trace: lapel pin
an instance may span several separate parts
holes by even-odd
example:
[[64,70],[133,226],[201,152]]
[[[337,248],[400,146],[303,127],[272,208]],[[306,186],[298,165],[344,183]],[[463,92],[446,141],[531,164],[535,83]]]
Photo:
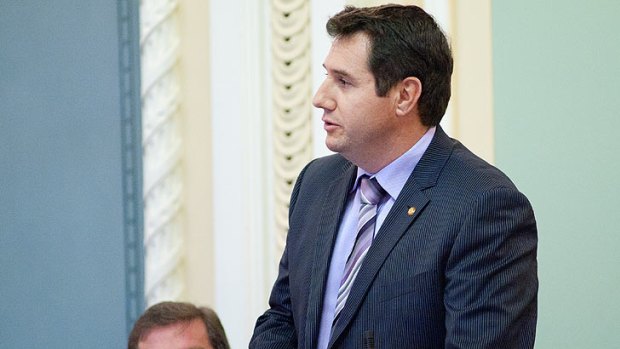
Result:
[[414,207],[409,207],[409,208],[407,212],[408,216],[413,216],[416,210],[416,208]]

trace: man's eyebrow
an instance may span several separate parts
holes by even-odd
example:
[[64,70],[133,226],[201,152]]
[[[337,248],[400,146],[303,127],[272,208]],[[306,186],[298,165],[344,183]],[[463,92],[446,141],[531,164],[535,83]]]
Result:
[[328,69],[323,63],[323,67],[328,71],[332,71],[331,72],[342,77],[353,79],[354,79],[352,75],[348,72],[343,70],[337,69]]

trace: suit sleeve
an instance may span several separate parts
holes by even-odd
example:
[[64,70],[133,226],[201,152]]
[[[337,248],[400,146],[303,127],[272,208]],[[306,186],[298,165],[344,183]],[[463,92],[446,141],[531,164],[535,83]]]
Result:
[[446,348],[533,348],[537,313],[537,296],[538,286],[536,252],[537,244],[537,228],[532,208],[524,195],[511,188],[497,188],[482,194],[473,202],[455,241],[446,266],[446,281],[444,299],[446,310]]
[[[262,315],[258,319],[249,346],[250,349],[292,349],[297,348],[297,333],[293,316],[289,283],[288,248],[285,247],[279,266],[278,276],[272,289],[269,301],[269,309]],[[289,220],[294,209],[304,175],[311,162],[301,172],[292,191],[289,212]]]
[[288,274],[288,261],[286,247],[280,263],[278,277],[273,287],[269,301],[270,308],[262,315],[258,318],[249,347],[251,349],[261,349],[265,348],[282,349],[292,349],[297,347],[297,336],[292,314],[291,305]]

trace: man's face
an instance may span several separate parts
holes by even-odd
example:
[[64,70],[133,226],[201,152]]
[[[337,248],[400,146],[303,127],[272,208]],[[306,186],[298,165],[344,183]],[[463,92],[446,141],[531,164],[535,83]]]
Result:
[[163,327],[159,327],[152,330],[139,342],[138,349],[213,349],[210,343],[205,325],[199,318],[186,323],[178,323]]
[[375,79],[368,67],[368,55],[370,48],[370,42],[365,33],[358,33],[348,37],[337,38],[333,43],[329,53],[325,60],[326,77],[313,98],[313,105],[324,110],[323,118],[324,128],[327,133],[326,144],[330,150],[340,153],[346,158],[356,164],[362,166],[374,157],[379,156],[389,147],[397,126],[395,113],[396,101],[393,89],[384,97],[377,97],[375,87]]

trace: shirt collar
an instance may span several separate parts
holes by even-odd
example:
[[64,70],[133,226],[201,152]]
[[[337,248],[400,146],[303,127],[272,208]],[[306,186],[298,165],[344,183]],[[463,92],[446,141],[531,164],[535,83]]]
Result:
[[397,198],[413,170],[430,144],[437,128],[432,126],[412,147],[399,157],[376,173],[372,174],[358,167],[357,172],[357,177],[354,185],[351,191],[356,191],[359,184],[359,180],[361,176],[366,175],[370,177],[375,177],[379,183],[394,201]]

